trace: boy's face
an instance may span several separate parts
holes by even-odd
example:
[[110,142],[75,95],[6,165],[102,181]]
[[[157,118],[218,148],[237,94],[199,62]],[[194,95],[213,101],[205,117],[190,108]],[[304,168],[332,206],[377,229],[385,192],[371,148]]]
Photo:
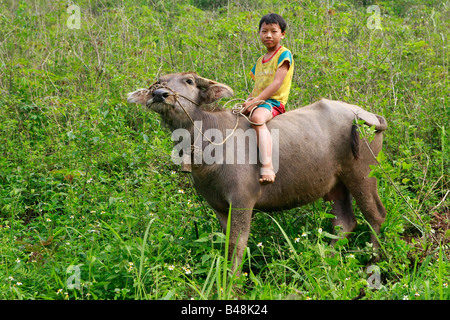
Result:
[[285,30],[283,33],[281,30],[280,26],[277,24],[269,24],[263,23],[259,32],[260,38],[262,42],[270,52],[271,49],[276,49],[281,40],[284,39],[285,34]]

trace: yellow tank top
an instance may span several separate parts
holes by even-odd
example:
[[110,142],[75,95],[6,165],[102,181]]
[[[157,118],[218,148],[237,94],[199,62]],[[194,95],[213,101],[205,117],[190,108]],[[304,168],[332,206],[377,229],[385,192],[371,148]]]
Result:
[[256,82],[252,92],[252,96],[255,97],[259,95],[262,91],[274,81],[276,70],[287,60],[290,64],[289,69],[284,80],[283,81],[281,87],[269,98],[279,101],[284,105],[286,105],[290,90],[294,68],[294,61],[291,52],[286,48],[282,46],[275,52],[273,56],[266,61],[263,61],[264,56],[261,56],[257,61],[250,73],[251,77]]

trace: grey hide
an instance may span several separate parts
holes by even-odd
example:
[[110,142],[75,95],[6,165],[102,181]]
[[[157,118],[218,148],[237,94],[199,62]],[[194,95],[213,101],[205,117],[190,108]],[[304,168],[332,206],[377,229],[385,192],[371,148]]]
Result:
[[[381,225],[385,219],[386,211],[378,195],[376,178],[369,176],[370,166],[377,163],[365,144],[357,137],[352,139],[356,132],[353,123],[356,114],[370,126],[374,124],[377,131],[370,145],[376,156],[382,148],[382,133],[388,125],[383,117],[370,113],[357,106],[338,101],[323,99],[310,105],[299,108],[278,116],[266,124],[270,130],[278,128],[278,144],[272,148],[279,148],[279,163],[275,184],[261,185],[258,181],[260,164],[235,164],[192,164],[192,175],[195,187],[215,211],[222,227],[225,232],[230,204],[232,207],[229,258],[236,247],[235,267],[240,265],[244,251],[247,245],[253,209],[270,212],[297,207],[323,198],[332,202],[333,224],[342,226],[341,236],[346,236],[356,228],[356,221],[352,208],[352,196],[375,232],[379,233]],[[201,77],[194,73],[180,73],[162,76],[158,82],[181,94],[178,98],[193,120],[201,121],[203,132],[210,128],[220,129],[225,138],[225,129],[233,129],[237,117],[228,109],[212,109],[212,104],[220,98],[233,96],[233,91],[228,86]],[[152,110],[160,114],[163,121],[172,131],[181,127],[190,131],[194,138],[194,131],[192,123],[169,90],[162,88],[154,97],[150,89],[141,89],[128,94],[128,102],[146,105]],[[238,128],[244,131],[251,128],[250,124],[241,116]],[[373,233],[371,239],[375,249],[380,247],[376,237]],[[199,106],[181,96],[186,96],[201,106]],[[208,147],[209,143],[203,140],[203,148]],[[234,150],[228,150],[234,152],[234,158],[239,153]],[[228,151],[224,147],[224,159]]]

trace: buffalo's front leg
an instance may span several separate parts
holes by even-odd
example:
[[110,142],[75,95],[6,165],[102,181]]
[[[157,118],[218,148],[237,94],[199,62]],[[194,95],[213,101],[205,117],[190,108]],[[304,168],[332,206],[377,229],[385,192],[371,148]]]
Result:
[[[236,270],[242,262],[242,258],[247,245],[250,230],[252,214],[252,208],[236,207],[234,205],[231,211],[230,232],[230,236],[228,254],[228,258],[232,263],[232,270],[236,271],[236,275],[240,276],[240,270]],[[228,213],[217,213],[218,218],[223,231],[226,235],[227,227]]]

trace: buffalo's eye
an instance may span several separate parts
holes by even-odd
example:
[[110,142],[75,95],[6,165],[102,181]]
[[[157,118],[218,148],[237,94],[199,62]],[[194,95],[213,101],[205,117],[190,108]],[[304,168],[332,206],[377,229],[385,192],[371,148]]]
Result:
[[193,85],[193,81],[191,79],[187,79],[186,81],[189,85]]

